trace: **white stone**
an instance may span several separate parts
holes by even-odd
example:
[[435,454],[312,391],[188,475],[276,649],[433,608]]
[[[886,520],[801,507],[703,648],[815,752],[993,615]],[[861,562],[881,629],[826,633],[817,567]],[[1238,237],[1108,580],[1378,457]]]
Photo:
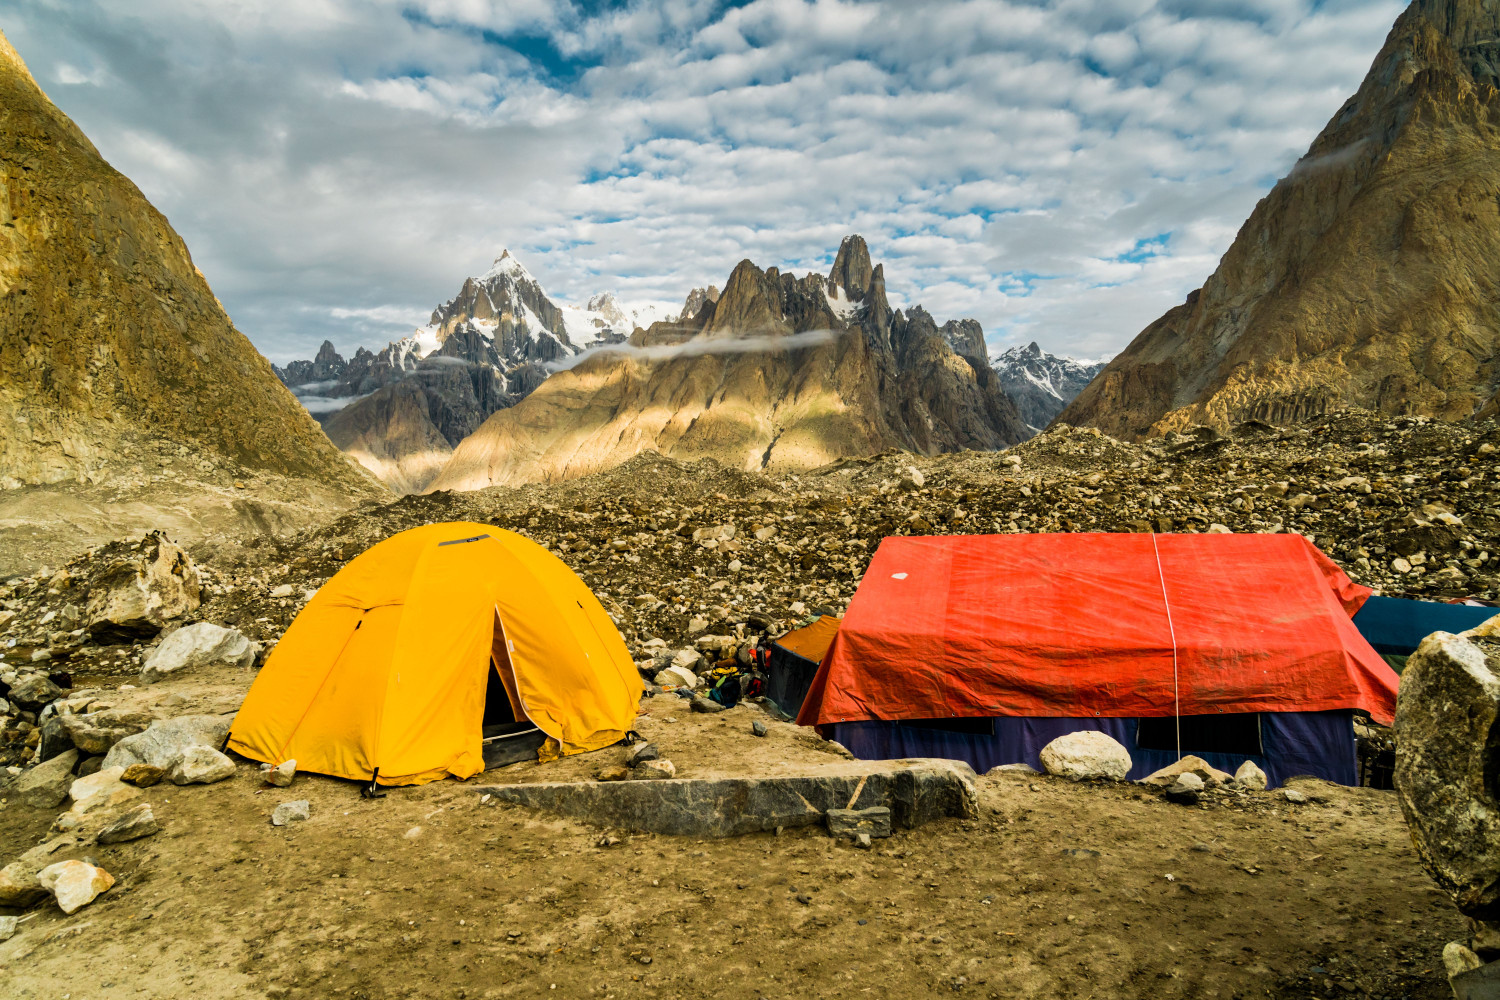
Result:
[[212,747],[200,745],[186,747],[179,759],[173,764],[169,772],[170,781],[178,785],[214,783],[232,776],[235,770],[235,764],[229,757]]
[[1444,947],[1442,957],[1447,974],[1450,979],[1465,972],[1472,971],[1479,968],[1485,964],[1474,951],[1460,942],[1449,942]]
[[102,764],[106,768],[141,763],[166,770],[170,769],[186,748],[193,745],[218,746],[223,745],[234,716],[192,715],[154,721],[146,731],[122,739],[111,748]]
[[73,780],[69,788],[69,796],[74,804],[72,811],[77,812],[89,811],[93,800],[100,796],[110,796],[114,793],[128,790],[139,791],[121,781],[125,768],[119,766],[99,770],[93,774]]
[[1047,773],[1079,780],[1090,778],[1104,778],[1114,780],[1123,780],[1133,764],[1126,747],[1104,733],[1095,731],[1079,731],[1059,737],[1044,747],[1040,754],[1041,762]]
[[71,914],[90,903],[114,884],[115,880],[108,872],[82,861],[68,860],[50,865],[39,872],[37,877],[40,886],[52,893],[63,913]]
[[281,598],[290,597],[293,592],[293,587],[289,584],[282,584],[272,589],[269,596],[273,598]]
[[278,804],[273,811],[271,819],[272,826],[284,826],[291,822],[307,821],[310,817],[310,804],[308,800],[293,800]]
[[1264,791],[1268,785],[1268,778],[1264,771],[1252,761],[1245,760],[1236,771],[1234,775],[1235,782],[1237,787],[1258,791]]
[[184,627],[172,633],[147,657],[141,675],[143,681],[151,683],[182,670],[223,665],[244,668],[253,666],[260,647],[237,630],[203,622]]
[[671,666],[690,671],[697,664],[700,657],[696,650],[683,649],[675,653],[671,662]]
[[291,759],[265,771],[265,776],[268,783],[277,787],[289,787],[293,782],[296,773],[297,763],[295,759]]
[[19,917],[15,916],[5,916],[0,918],[0,942],[6,941],[15,935],[19,921]]
[[697,677],[691,670],[673,665],[658,671],[653,680],[656,685],[660,687],[677,686],[691,688],[696,687]]

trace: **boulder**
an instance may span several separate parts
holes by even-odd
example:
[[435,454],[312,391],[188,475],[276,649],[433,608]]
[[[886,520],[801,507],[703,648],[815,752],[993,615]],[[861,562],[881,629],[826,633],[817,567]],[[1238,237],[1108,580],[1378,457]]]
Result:
[[1500,920],[1500,802],[1494,776],[1500,769],[1500,645],[1489,639],[1438,632],[1428,636],[1408,659],[1399,687],[1394,727],[1396,745],[1395,786],[1411,837],[1426,871],[1468,917],[1489,922]]
[[702,713],[716,713],[725,711],[727,706],[704,696],[695,694],[690,701],[692,711]]
[[132,786],[126,785],[120,780],[124,772],[124,767],[103,768],[88,776],[75,779],[70,785],[68,794],[76,805],[85,803],[97,795],[113,793],[122,789],[129,788],[133,792],[137,791]]
[[656,747],[648,742],[640,742],[626,750],[625,761],[626,766],[631,767],[647,761],[659,759],[660,755]]
[[692,688],[697,685],[697,677],[692,671],[685,668],[674,665],[665,668],[657,673],[653,679],[653,683],[662,687],[670,686]]
[[1253,791],[1264,791],[1268,786],[1268,778],[1264,771],[1252,761],[1246,760],[1240,766],[1233,775],[1237,787]]
[[265,767],[264,774],[267,783],[275,787],[288,787],[294,782],[297,766],[296,759],[290,759],[274,767]]
[[43,888],[52,893],[63,913],[71,914],[90,903],[114,884],[115,880],[108,872],[86,862],[73,860],[54,863],[38,872],[38,881]]
[[86,613],[90,634],[103,641],[129,641],[156,636],[166,622],[198,607],[200,603],[200,583],[198,574],[186,553],[161,532],[153,531],[138,543],[115,542],[103,547],[93,562],[99,569],[89,582],[90,597]]
[[1179,775],[1191,773],[1201,780],[1202,785],[1213,786],[1221,785],[1232,777],[1228,773],[1214,768],[1205,761],[1194,755],[1186,755],[1179,760],[1141,779],[1142,782],[1163,787],[1167,787],[1175,783]]
[[310,802],[306,800],[295,800],[280,803],[274,808],[271,819],[272,826],[284,826],[292,822],[307,821],[310,817]]
[[1204,780],[1194,771],[1188,770],[1177,774],[1166,788],[1165,795],[1171,801],[1186,805],[1192,805],[1197,803],[1205,786]]
[[142,803],[122,815],[99,832],[97,842],[104,845],[124,842],[152,835],[160,831],[160,826],[155,818],[150,804]]
[[1096,778],[1123,780],[1133,764],[1125,747],[1104,733],[1096,731],[1078,731],[1057,738],[1044,747],[1040,755],[1043,768],[1050,774],[1078,780]]
[[883,838],[892,836],[890,808],[883,806],[873,806],[862,809],[829,809],[825,814],[825,821],[829,834],[834,837],[855,840],[861,835],[871,838]]
[[63,720],[72,717],[54,716],[42,723],[38,751],[39,762],[49,760],[74,747],[67,723]]
[[148,713],[110,710],[86,715],[59,716],[58,720],[72,744],[85,753],[92,755],[105,755],[120,740],[144,731],[153,719]]
[[0,869],[0,906],[16,907],[21,908],[29,906],[45,897],[47,893],[37,879],[37,867],[22,860],[7,865]]
[[153,722],[145,731],[121,740],[112,747],[105,758],[103,767],[123,766],[127,768],[133,764],[146,764],[168,771],[188,746],[199,745],[217,747],[223,745],[233,720],[233,715],[191,715]]
[[483,786],[474,790],[508,802],[551,811],[604,826],[675,835],[715,838],[824,823],[828,809],[863,809],[879,805],[889,809],[893,828],[910,829],[941,817],[977,817],[978,809],[974,772],[963,762],[934,759],[842,762],[793,774],[764,777],[684,778],[668,781],[569,782]]
[[643,780],[670,779],[675,777],[676,773],[675,765],[669,760],[663,759],[652,759],[637,763],[629,772],[628,778],[632,780]]
[[28,770],[12,782],[8,793],[32,808],[46,809],[54,808],[66,799],[73,778],[72,773],[80,755],[76,749],[67,751]]
[[235,773],[235,764],[231,758],[210,746],[194,745],[186,748],[169,770],[168,776],[173,783],[179,785],[215,783],[230,777]]
[[144,683],[153,683],[180,671],[221,665],[242,668],[252,667],[261,648],[239,631],[206,622],[201,622],[179,629],[166,637],[146,659],[140,678]]
[[32,674],[25,677],[12,686],[7,695],[8,700],[22,709],[35,712],[41,710],[44,706],[67,693],[65,689],[56,684],[44,674]]

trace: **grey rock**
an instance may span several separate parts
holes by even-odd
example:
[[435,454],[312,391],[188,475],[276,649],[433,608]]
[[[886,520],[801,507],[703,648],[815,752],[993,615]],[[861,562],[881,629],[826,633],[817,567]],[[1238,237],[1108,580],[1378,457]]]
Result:
[[647,761],[659,759],[659,753],[656,747],[647,741],[633,745],[625,754],[625,764],[629,767],[633,767],[640,763]]
[[76,749],[67,751],[28,770],[12,782],[9,793],[26,805],[41,809],[54,808],[64,801],[73,780],[72,771],[80,756]]
[[72,743],[85,753],[93,755],[106,755],[114,745],[125,738],[144,731],[152,720],[148,713],[108,710],[88,715],[77,715],[58,717]]
[[294,782],[297,766],[296,759],[291,759],[280,764],[275,767],[269,767],[265,769],[265,779],[271,785],[277,787],[288,787]]
[[141,673],[142,682],[153,683],[180,671],[217,666],[248,668],[253,665],[261,647],[236,629],[222,627],[208,622],[201,622],[179,629],[171,634],[147,657]]
[[1016,773],[1024,775],[1033,775],[1042,773],[1027,763],[1021,762],[995,766],[986,772],[987,775],[1009,773]]
[[767,726],[762,720],[753,720],[751,727],[753,735],[760,737],[766,737],[770,731]]
[[888,806],[874,806],[861,809],[829,809],[825,814],[825,822],[830,835],[837,838],[856,839],[861,836],[869,838],[883,838],[891,836],[891,813]]
[[0,942],[7,941],[15,935],[20,918],[17,916],[5,916],[0,918]]
[[1449,982],[1456,1000],[1496,1000],[1500,995],[1500,962],[1491,962],[1477,968],[1451,976]]
[[200,581],[196,570],[185,552],[162,533],[150,532],[140,543],[112,542],[96,555],[94,563],[100,570],[90,582],[87,613],[89,631],[98,639],[124,641],[155,636],[166,622],[198,607],[200,602]]
[[214,783],[233,776],[236,766],[231,758],[210,746],[194,745],[186,748],[169,770],[168,777],[174,784],[181,785]]
[[1445,945],[1442,955],[1443,962],[1447,973],[1450,978],[1478,969],[1485,964],[1475,952],[1461,942],[1451,941]]
[[47,761],[73,748],[74,744],[64,717],[54,716],[43,722],[38,750],[40,761]]
[[1094,779],[1123,780],[1133,764],[1126,748],[1108,735],[1097,731],[1077,731],[1054,739],[1040,752],[1041,763],[1048,773],[1077,780]]
[[191,715],[165,720],[158,720],[143,732],[122,739],[109,750],[104,762],[105,768],[117,766],[128,767],[138,763],[169,770],[187,747],[197,745],[216,747],[223,746],[233,720],[233,715]]
[[97,842],[104,845],[129,841],[156,834],[160,831],[160,826],[155,817],[150,804],[142,803],[122,815],[99,832]]
[[880,805],[890,809],[893,828],[913,828],[935,819],[952,816],[974,818],[978,812],[974,771],[961,762],[933,759],[839,763],[795,775],[755,778],[688,778],[671,781],[576,782],[476,787],[478,793],[606,826],[666,834],[705,837],[722,837],[822,823],[828,809],[861,809]]
[[706,697],[694,694],[691,700],[691,707],[692,711],[703,713],[716,713],[725,711],[727,706]]
[[1234,775],[1235,786],[1254,791],[1264,791],[1268,785],[1267,776],[1263,770],[1252,761],[1246,760],[1239,766]]
[[1426,871],[1468,917],[1491,922],[1500,921],[1500,801],[1494,779],[1500,762],[1500,655],[1490,640],[1482,640],[1489,650],[1462,636],[1439,632],[1429,635],[1408,660],[1399,687],[1394,729],[1396,744],[1395,786],[1411,837]]
[[1282,795],[1287,802],[1295,804],[1306,804],[1309,800],[1308,795],[1298,790],[1289,788],[1283,790]]
[[31,674],[13,685],[7,697],[11,702],[28,711],[40,711],[45,705],[67,693],[64,689],[55,684],[44,674]]
[[284,826],[291,822],[307,821],[310,817],[310,804],[308,800],[294,800],[278,804],[273,811],[271,819],[272,826]]
[[1205,786],[1203,779],[1196,773],[1191,771],[1185,771],[1177,774],[1171,784],[1166,787],[1165,796],[1171,801],[1186,805],[1196,804]]

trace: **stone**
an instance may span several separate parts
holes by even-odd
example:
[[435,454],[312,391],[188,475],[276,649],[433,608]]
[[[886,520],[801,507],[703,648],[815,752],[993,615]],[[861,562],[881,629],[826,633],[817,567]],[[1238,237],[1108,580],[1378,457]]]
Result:
[[890,807],[882,806],[873,806],[861,809],[829,809],[825,814],[825,822],[830,836],[853,840],[861,836],[869,838],[883,838],[892,836]]
[[79,753],[76,749],[67,751],[28,770],[11,783],[8,793],[31,808],[48,809],[56,807],[66,799],[73,780],[72,772],[79,759]]
[[0,942],[6,941],[13,937],[17,930],[20,918],[17,916],[4,916],[0,918]]
[[260,646],[237,630],[201,621],[177,630],[165,638],[147,658],[141,672],[141,680],[146,683],[154,683],[180,671],[217,666],[227,666],[245,669],[254,665]]
[[[272,826],[284,826],[292,822],[307,821],[310,817],[310,802],[306,800],[293,800],[278,804],[273,810],[271,821]],[[412,835],[409,830],[408,837]]]
[[223,746],[233,719],[233,715],[188,715],[166,720],[157,720],[141,733],[122,739],[111,748],[104,760],[104,767],[122,766],[127,767],[137,763],[146,764],[166,770],[170,769],[186,748],[195,745],[215,747]]
[[70,785],[68,794],[74,803],[82,803],[100,794],[107,794],[126,786],[120,780],[124,772],[124,767],[115,766],[110,768],[102,768],[89,776],[76,778]]
[[654,780],[675,778],[676,772],[675,766],[670,760],[662,759],[653,759],[646,761],[642,761],[629,771],[629,778],[633,780]]
[[1467,972],[1479,969],[1484,963],[1475,952],[1460,942],[1453,941],[1446,944],[1442,953],[1442,958],[1447,974],[1451,978]]
[[1166,798],[1179,804],[1190,805],[1197,803],[1205,786],[1204,780],[1194,771],[1184,771],[1177,774],[1165,790]]
[[644,762],[659,759],[660,755],[656,747],[648,742],[642,742],[634,745],[627,750],[625,756],[625,766],[632,767]]
[[281,584],[272,589],[268,595],[272,598],[284,598],[292,596],[293,592],[293,588],[291,584]]
[[169,770],[168,776],[174,784],[180,785],[213,783],[231,777],[235,771],[235,764],[231,758],[210,746],[196,745],[185,748],[181,756]]
[[1289,788],[1283,790],[1282,794],[1284,799],[1288,802],[1294,804],[1306,804],[1309,800],[1308,796],[1304,793],[1298,790]]
[[136,763],[124,768],[121,775],[121,780],[126,783],[141,788],[151,787],[159,783],[166,773],[164,769],[153,765]]
[[115,883],[115,879],[106,871],[86,862],[74,860],[67,860],[50,865],[38,872],[38,883],[52,894],[65,914],[71,914],[92,902]]
[[8,700],[24,710],[36,712],[41,710],[45,705],[64,695],[66,691],[54,683],[45,674],[32,674],[12,686],[7,696]]
[[697,684],[697,677],[693,672],[685,668],[674,665],[657,672],[652,682],[663,688],[676,687],[694,688]]
[[1201,785],[1214,786],[1221,785],[1232,777],[1228,773],[1214,768],[1205,761],[1194,755],[1186,755],[1177,761],[1140,780],[1144,783],[1165,787],[1172,785],[1179,775],[1191,773],[1200,779]]
[[709,623],[706,619],[700,618],[694,618],[689,621],[688,628],[688,633],[700,632],[708,628]]
[[104,755],[120,740],[145,730],[151,721],[150,715],[143,712],[135,712],[107,710],[87,715],[60,716],[59,720],[69,739],[80,751],[92,755]]
[[1398,799],[1423,867],[1466,916],[1489,922],[1500,921],[1500,796],[1493,777],[1500,768],[1500,743],[1494,735],[1500,731],[1500,653],[1483,649],[1467,637],[1438,631],[1428,636],[1408,659],[1399,687],[1393,734],[1396,742],[1395,783]]
[[291,759],[273,767],[267,768],[264,773],[267,783],[276,787],[289,787],[294,782],[297,766],[296,759]]
[[1132,766],[1131,758],[1124,746],[1104,733],[1096,731],[1078,731],[1057,738],[1044,747],[1040,755],[1043,768],[1050,774],[1078,780],[1097,778],[1112,780],[1123,780]]
[[623,765],[610,765],[600,770],[596,775],[596,779],[602,782],[627,780],[631,778],[631,769]]
[[1018,773],[1024,775],[1033,775],[1042,773],[1025,761],[1003,765],[999,765],[990,769],[986,774],[989,775],[1009,773]]
[[758,737],[767,737],[769,730],[765,722],[757,719],[752,721],[751,726],[752,734]]
[[125,842],[156,834],[160,831],[160,826],[155,817],[150,804],[142,803],[122,815],[99,832],[97,842],[104,845]]
[[113,542],[97,554],[94,563],[101,568],[90,582],[90,597],[86,612],[89,632],[97,639],[108,641],[129,641],[156,636],[166,622],[196,609],[200,603],[200,582],[198,573],[185,551],[159,531],[153,531],[138,543]]
[[1234,775],[1234,780],[1237,787],[1253,791],[1264,791],[1268,786],[1268,778],[1264,771],[1252,761],[1246,760],[1239,766]]
[[671,656],[670,665],[690,672],[694,669],[702,658],[700,653],[692,649],[682,649],[677,651]]
[[0,868],[0,906],[5,906],[22,908],[29,906],[45,897],[48,893],[40,884],[37,877],[37,868],[23,861],[17,861]]
[[607,827],[673,835],[719,838],[775,829],[822,824],[828,809],[890,808],[893,829],[910,829],[943,817],[976,818],[979,812],[974,772],[963,762],[935,759],[910,760],[841,762],[787,775],[768,777],[680,778],[672,781],[572,782],[479,786],[474,791],[516,804],[546,810]]
[[716,713],[725,711],[727,706],[704,696],[695,694],[691,700],[691,710],[695,712],[706,713]]
[[38,761],[49,760],[74,747],[66,720],[73,717],[67,716],[54,716],[43,723],[38,748]]

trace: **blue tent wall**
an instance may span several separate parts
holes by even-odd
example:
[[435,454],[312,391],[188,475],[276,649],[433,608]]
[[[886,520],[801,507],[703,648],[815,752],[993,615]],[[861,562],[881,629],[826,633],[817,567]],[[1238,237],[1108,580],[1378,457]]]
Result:
[[[1135,781],[1177,761],[1176,751],[1143,750],[1136,745],[1137,718],[1052,718],[996,717],[993,736],[935,730],[885,721],[864,721],[833,724],[833,738],[860,759],[879,760],[926,757],[966,760],[979,774],[999,765],[1022,762],[1041,770],[1039,753],[1050,741],[1068,733],[1085,730],[1103,732],[1127,747],[1134,766],[1127,777]],[[1350,709],[1301,713],[1262,713],[1261,726],[1262,755],[1238,755],[1198,752],[1185,745],[1183,754],[1195,753],[1216,768],[1232,773],[1248,758],[1264,769],[1273,788],[1295,775],[1312,775],[1346,786],[1358,783],[1356,750]]]
[[1437,631],[1456,633],[1473,628],[1500,612],[1498,608],[1370,596],[1353,619],[1353,623],[1376,651],[1383,654],[1404,655],[1412,653],[1427,635]]

